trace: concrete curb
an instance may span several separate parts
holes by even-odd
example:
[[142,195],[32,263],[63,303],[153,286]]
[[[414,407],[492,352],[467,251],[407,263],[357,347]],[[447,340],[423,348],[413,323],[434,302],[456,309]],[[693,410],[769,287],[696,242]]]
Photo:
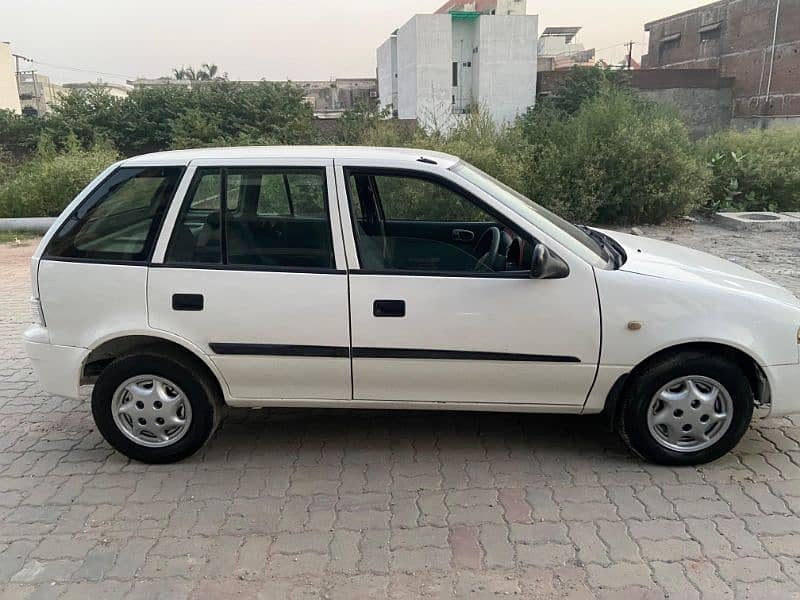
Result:
[[44,234],[57,219],[49,217],[38,217],[36,218],[10,218],[0,219],[0,231],[22,231],[40,233]]

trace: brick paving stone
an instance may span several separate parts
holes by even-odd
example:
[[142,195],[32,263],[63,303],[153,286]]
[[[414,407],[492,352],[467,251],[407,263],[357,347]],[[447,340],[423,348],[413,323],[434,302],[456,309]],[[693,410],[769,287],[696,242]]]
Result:
[[525,493],[524,489],[516,488],[503,488],[498,491],[498,500],[503,507],[505,512],[505,519],[507,522],[524,523],[530,522],[531,518],[531,508],[525,499]]
[[518,560],[521,565],[528,565],[538,567],[555,567],[569,564],[574,562],[575,558],[575,547],[570,544],[560,544],[547,542],[541,544],[533,545],[517,544],[516,551]]
[[599,565],[588,565],[587,569],[590,583],[597,588],[613,588],[618,589],[625,588],[629,586],[641,586],[646,588],[653,585],[649,566],[643,563],[636,564],[628,563],[617,563],[608,567],[604,567]]
[[715,565],[708,560],[694,561],[683,561],[686,576],[700,592],[701,596],[704,600],[729,600],[733,598],[734,594],[730,586],[722,580],[719,576]]
[[[0,248],[0,598],[258,598],[458,598],[517,597],[589,599],[738,598],[800,598],[800,416],[756,421],[733,453],[700,468],[667,468],[641,463],[590,417],[498,414],[229,409],[217,435],[203,451],[179,464],[153,466],[130,462],[113,452],[94,429],[88,403],[53,397],[41,391],[19,341],[29,316],[29,246]],[[699,224],[644,229],[646,234],[700,248],[753,268],[800,294],[800,246],[794,233],[746,234]]]
[[727,582],[743,582],[750,583],[770,579],[780,580],[783,579],[780,562],[772,558],[758,558],[746,557],[733,560],[718,560],[717,563],[719,567],[720,574]]
[[481,565],[483,553],[478,539],[479,531],[477,527],[463,526],[455,526],[451,528],[449,537],[453,563],[456,568],[465,568],[478,569]]
[[700,600],[701,596],[700,592],[686,575],[683,565],[678,562],[666,562],[654,561],[652,565],[655,580],[666,592],[670,598],[679,598],[683,600]]

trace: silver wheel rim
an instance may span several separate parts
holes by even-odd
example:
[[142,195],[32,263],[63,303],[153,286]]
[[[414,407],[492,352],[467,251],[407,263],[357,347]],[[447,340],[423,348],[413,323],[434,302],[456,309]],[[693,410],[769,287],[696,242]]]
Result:
[[191,406],[187,397],[179,387],[169,380],[159,376],[146,374],[130,378],[118,386],[112,398],[112,414],[115,424],[124,435],[138,445],[157,448],[172,445],[185,436],[191,424],[192,415]]
[[650,434],[663,447],[679,452],[696,452],[712,446],[726,433],[732,423],[733,413],[732,401],[728,392],[719,382],[707,377],[693,375],[675,379],[661,388],[653,397],[648,408],[647,419]]

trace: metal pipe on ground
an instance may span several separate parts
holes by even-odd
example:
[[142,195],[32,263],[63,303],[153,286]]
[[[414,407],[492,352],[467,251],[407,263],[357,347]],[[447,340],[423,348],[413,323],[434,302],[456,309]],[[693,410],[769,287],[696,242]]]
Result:
[[0,231],[20,231],[38,233],[45,233],[50,227],[56,219],[53,217],[38,217],[34,218],[8,218],[0,219]]

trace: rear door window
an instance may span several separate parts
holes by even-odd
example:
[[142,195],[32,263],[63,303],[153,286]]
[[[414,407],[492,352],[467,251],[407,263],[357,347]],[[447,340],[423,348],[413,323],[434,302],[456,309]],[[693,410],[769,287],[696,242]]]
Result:
[[[325,168],[277,167],[198,168],[176,223],[165,257],[166,264],[242,266],[266,270],[293,269],[334,269],[335,263],[327,199]],[[197,212],[200,206],[204,207],[204,212]]]
[[80,259],[144,263],[149,260],[168,205],[174,195],[184,169],[180,167],[124,167],[117,170],[103,182],[74,210],[52,238],[45,251],[44,258]]

